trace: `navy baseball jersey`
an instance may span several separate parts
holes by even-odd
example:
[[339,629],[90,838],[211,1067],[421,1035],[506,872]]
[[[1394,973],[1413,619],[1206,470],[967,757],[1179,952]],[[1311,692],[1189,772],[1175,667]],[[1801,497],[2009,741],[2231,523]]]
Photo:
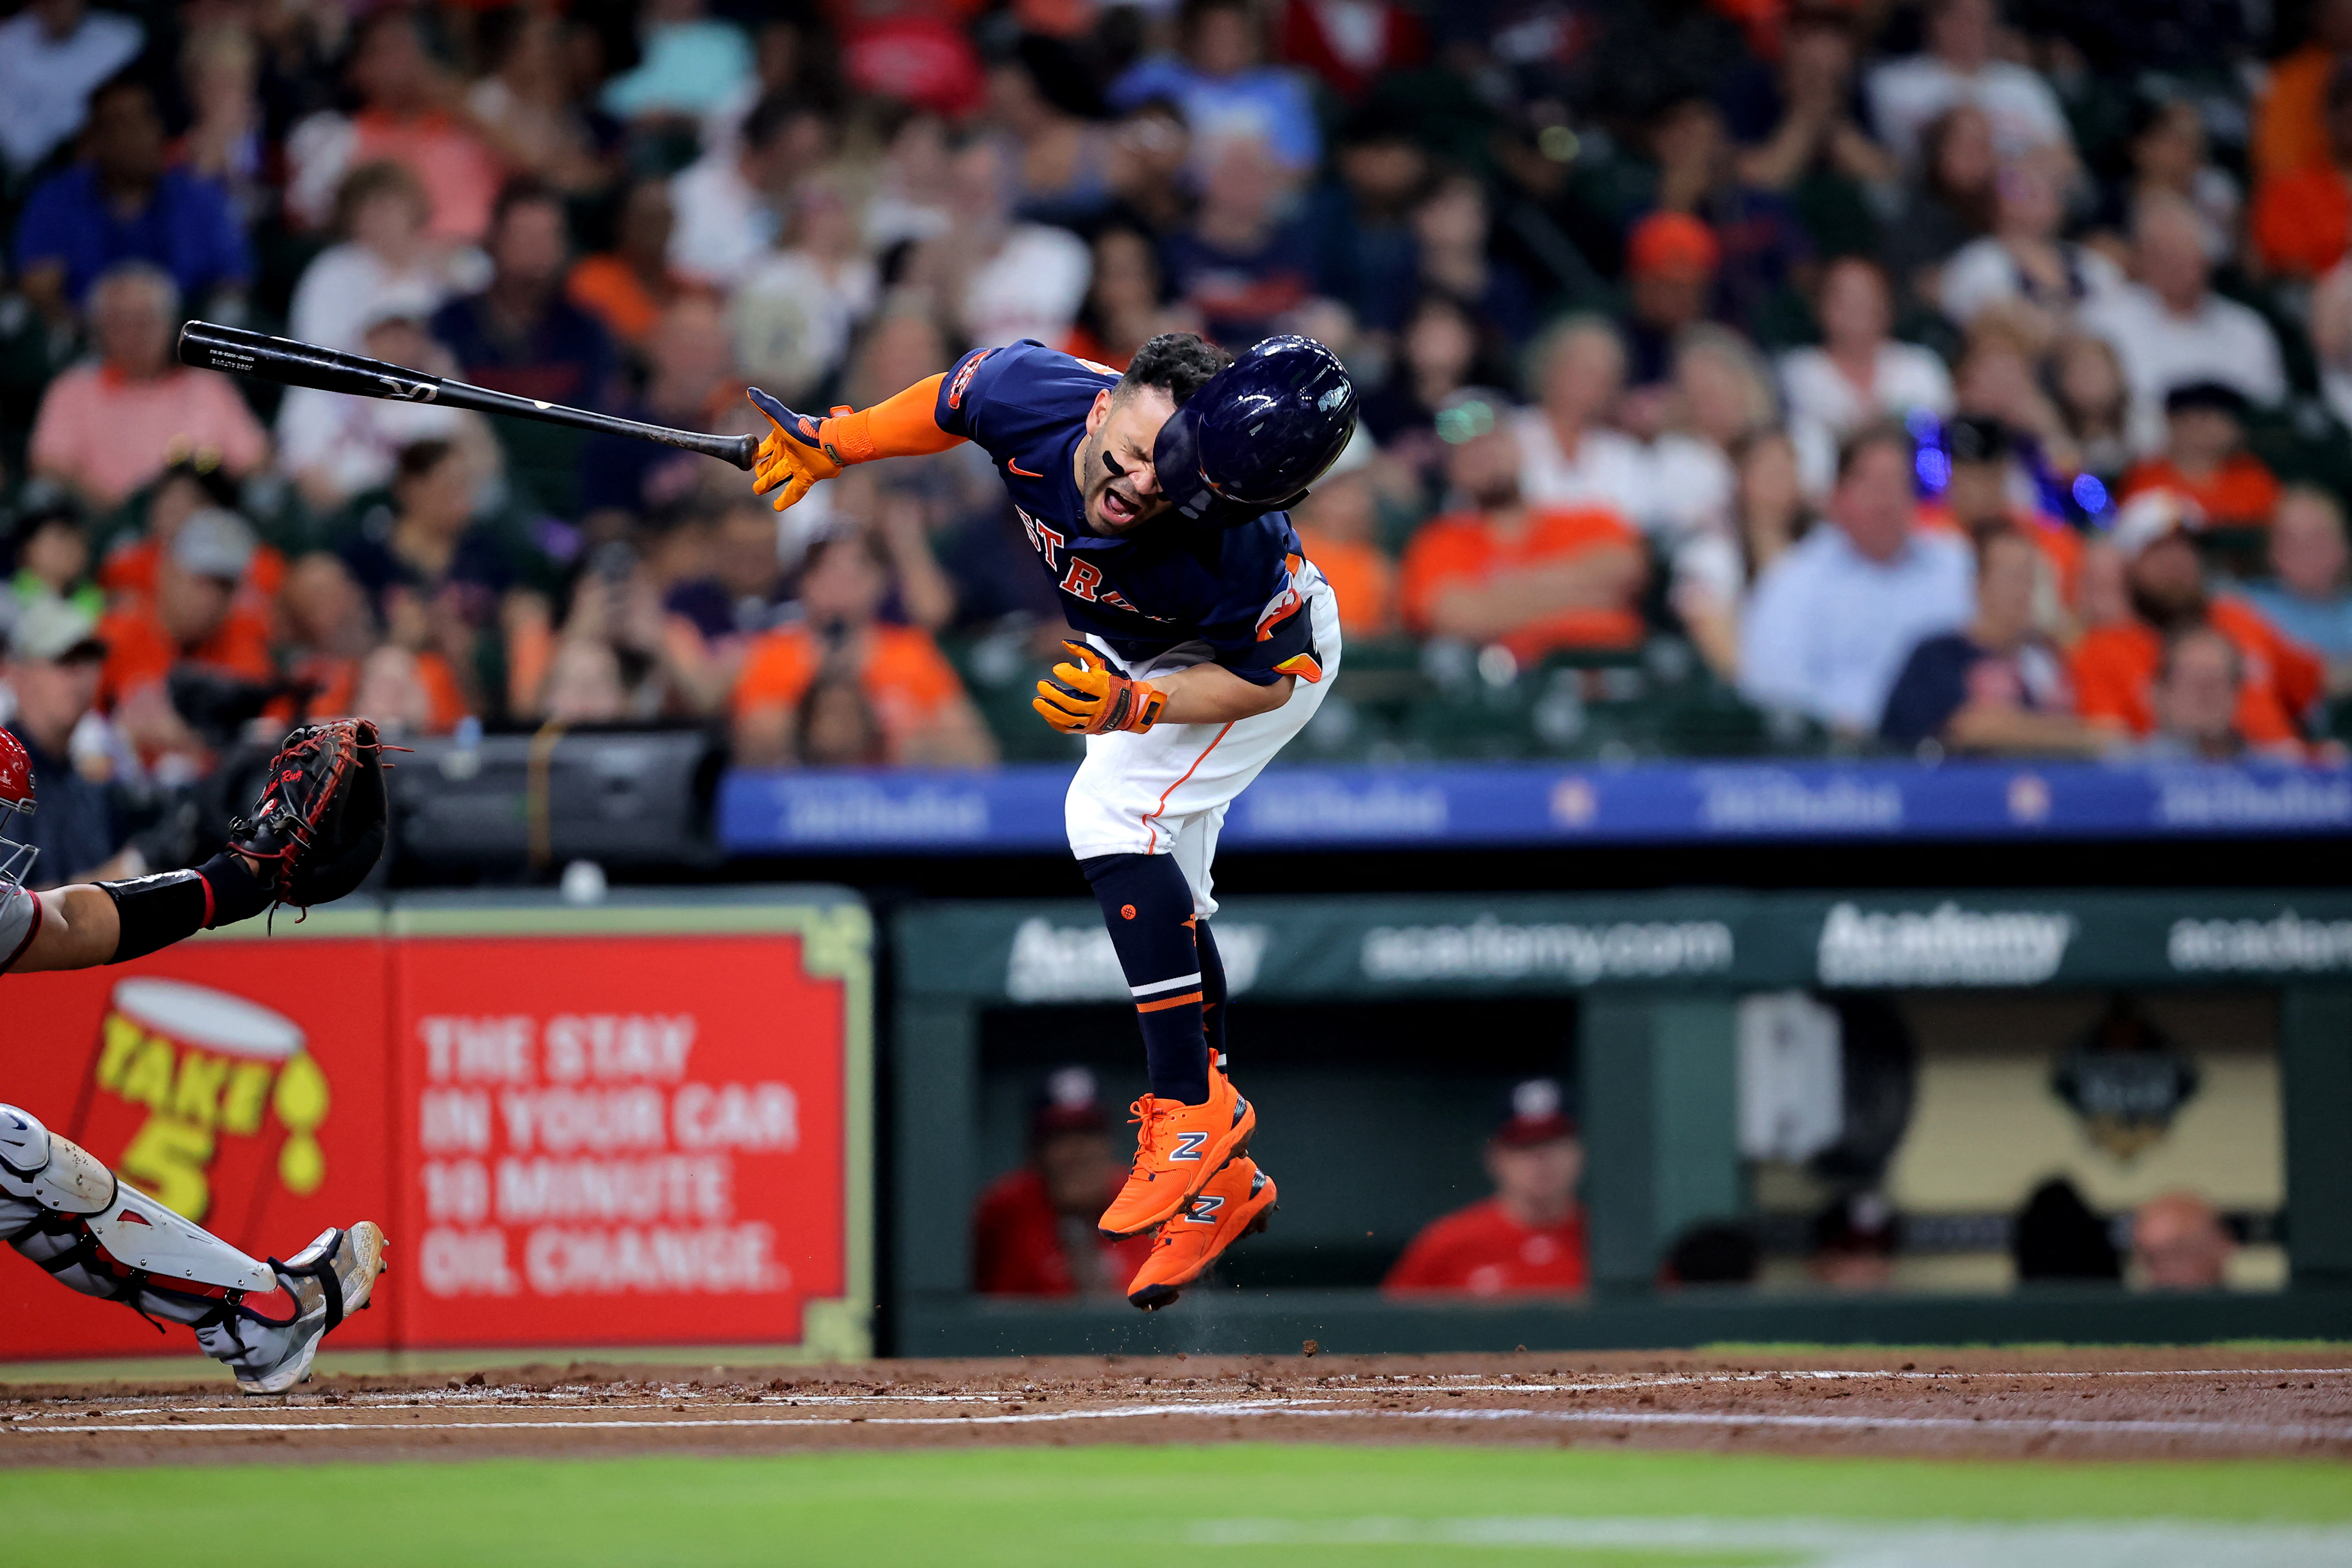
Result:
[[1286,674],[1318,680],[1321,673],[1297,581],[1304,565],[1299,541],[1285,512],[1272,511],[1240,528],[1203,530],[1167,513],[1124,536],[1104,536],[1090,530],[1072,466],[1096,395],[1116,385],[1118,373],[1026,341],[966,353],[941,381],[935,417],[941,430],[972,440],[991,455],[1073,629],[1097,637],[1124,662],[1138,666],[1183,644],[1206,643],[1215,662],[1255,685],[1271,685]]

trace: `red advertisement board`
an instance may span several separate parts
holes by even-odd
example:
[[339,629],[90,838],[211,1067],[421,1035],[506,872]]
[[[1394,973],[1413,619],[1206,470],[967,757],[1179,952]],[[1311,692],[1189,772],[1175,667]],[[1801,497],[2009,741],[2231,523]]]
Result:
[[[393,1267],[372,1310],[337,1333],[334,1349],[810,1343],[833,1354],[861,1352],[867,1296],[869,927],[863,907],[843,898],[764,904],[738,898],[704,910],[680,902],[587,911],[504,906],[477,914],[444,902],[420,920],[347,914],[291,935],[195,941],[118,968],[0,978],[7,1050],[0,1098],[39,1115],[139,1186],[257,1257],[287,1256],[327,1226],[375,1217],[388,1229]],[[129,1310],[76,1296],[0,1247],[0,1359],[194,1352],[184,1330],[163,1337]]]
[[848,1289],[842,982],[805,974],[799,935],[413,938],[394,952],[404,1220],[415,1268],[403,1302],[403,1339],[412,1346],[798,1342],[803,1301],[841,1298]]
[[[7,1050],[0,1094],[78,1142],[139,1187],[257,1258],[289,1256],[328,1226],[386,1215],[392,1196],[389,1068],[383,1037],[388,974],[381,939],[286,936],[190,942],[118,967],[0,978]],[[164,1336],[127,1309],[72,1295],[12,1250],[0,1247],[0,1357],[154,1354],[194,1350],[184,1329]],[[382,1348],[390,1342],[391,1317],[371,1310],[338,1332],[341,1348]],[[285,1310],[284,1297],[256,1300],[258,1309]]]

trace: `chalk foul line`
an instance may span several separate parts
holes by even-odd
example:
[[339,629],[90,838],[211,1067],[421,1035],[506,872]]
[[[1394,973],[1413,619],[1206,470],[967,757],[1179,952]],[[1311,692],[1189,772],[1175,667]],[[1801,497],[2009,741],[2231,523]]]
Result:
[[1970,1417],[1706,1412],[1544,1410],[1528,1407],[1398,1410],[1344,1405],[1335,1400],[1276,1398],[1260,1400],[1195,1401],[960,1415],[768,1415],[732,1417],[594,1415],[509,1419],[489,1414],[466,1420],[383,1421],[248,1419],[223,1421],[12,1423],[0,1431],[18,1436],[195,1433],[606,1431],[642,1433],[669,1430],[839,1427],[853,1425],[927,1427],[1046,1425],[1083,1421],[1163,1417],[1259,1418],[1284,1415],[1323,1419],[1485,1422],[1521,1420],[1579,1426],[1903,1431],[1978,1431],[2121,1436],[2204,1436],[2277,1442],[2352,1442],[2352,1423],[2283,1423],[2193,1419]]

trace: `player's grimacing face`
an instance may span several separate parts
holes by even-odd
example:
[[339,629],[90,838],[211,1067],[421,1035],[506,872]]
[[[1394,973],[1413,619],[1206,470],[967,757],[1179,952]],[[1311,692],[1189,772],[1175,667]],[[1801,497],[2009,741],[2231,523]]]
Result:
[[1164,390],[1138,386],[1117,397],[1109,390],[1098,395],[1087,418],[1087,437],[1079,446],[1076,478],[1083,498],[1087,524],[1101,534],[1117,535],[1130,531],[1166,509],[1168,501],[1159,484],[1153,463],[1154,447],[1161,426],[1174,412],[1174,405]]

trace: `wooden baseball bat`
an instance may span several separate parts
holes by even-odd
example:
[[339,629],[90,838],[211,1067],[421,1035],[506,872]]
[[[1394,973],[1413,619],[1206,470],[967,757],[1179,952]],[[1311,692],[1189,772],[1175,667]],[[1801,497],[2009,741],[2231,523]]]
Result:
[[183,364],[345,395],[415,403],[431,403],[652,441],[719,458],[747,471],[753,468],[758,437],[690,432],[506,394],[310,343],[205,321],[189,321],[181,330],[176,354]]

